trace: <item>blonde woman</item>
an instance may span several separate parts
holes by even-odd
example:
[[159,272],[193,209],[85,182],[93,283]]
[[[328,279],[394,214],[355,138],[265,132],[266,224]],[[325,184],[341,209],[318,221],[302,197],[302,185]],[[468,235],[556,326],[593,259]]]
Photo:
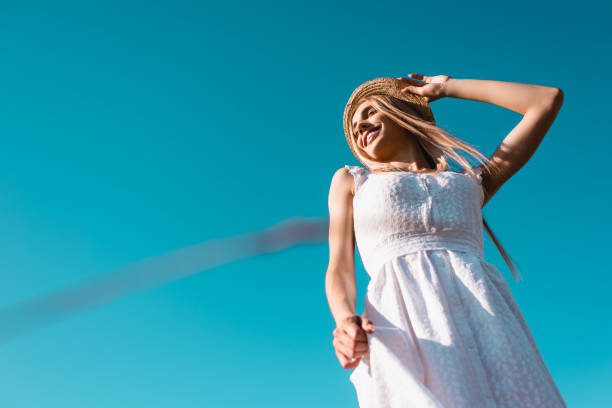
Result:
[[[483,259],[483,226],[487,230],[518,282],[520,275],[482,217],[481,209],[491,198],[532,156],[560,110],[564,95],[559,88],[508,82],[410,74],[408,78],[380,78],[364,83],[353,92],[345,109],[344,128],[350,149],[363,166],[345,166],[336,171],[331,182],[329,197],[330,224],[329,235],[330,258],[325,283],[327,298],[337,327],[333,331],[333,346],[341,367],[354,370],[350,375],[361,408],[387,408],[566,407],[507,283],[497,268]],[[429,103],[444,96],[492,103],[520,113],[523,117],[489,158],[465,142],[436,126]],[[356,315],[355,243],[369,277],[363,316]],[[479,161],[480,165],[472,166],[456,151],[463,151]],[[460,170],[450,171],[449,160],[459,163]]]

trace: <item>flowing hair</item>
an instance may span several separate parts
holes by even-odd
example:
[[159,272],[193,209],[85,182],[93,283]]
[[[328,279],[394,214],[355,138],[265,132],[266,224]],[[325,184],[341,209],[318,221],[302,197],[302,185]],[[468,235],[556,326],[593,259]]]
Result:
[[[491,174],[499,172],[499,167],[469,143],[458,138],[449,132],[437,126],[434,120],[428,120],[424,118],[407,102],[389,95],[371,95],[363,100],[370,102],[374,108],[388,117],[415,137],[419,147],[430,167],[436,169],[436,173],[448,170],[450,158],[464,168],[466,173],[473,178],[478,178],[469,162],[454,150],[457,149],[463,151],[481,162],[481,171]],[[516,281],[524,280],[517,267],[517,262],[509,255],[488,225],[483,215],[483,226],[504,259]],[[350,128],[350,148],[360,161],[370,170],[385,170],[387,166],[368,157],[367,153],[360,149],[356,143],[356,139],[352,128]],[[480,182],[483,192],[485,192],[484,186]]]
[[[454,161],[464,168],[466,173],[473,177],[477,176],[469,162],[455,150],[461,150],[481,162],[482,170],[491,173],[499,170],[495,163],[487,162],[487,157],[469,143],[458,138],[449,132],[437,126],[434,121],[429,121],[420,116],[409,103],[389,95],[372,95],[364,99],[370,102],[374,107],[392,120],[416,138],[418,146],[431,168],[435,169],[437,173],[448,169],[450,160]],[[353,129],[349,129],[350,135],[351,149],[362,163],[370,170],[384,169],[388,167],[370,158],[367,154],[357,146]]]

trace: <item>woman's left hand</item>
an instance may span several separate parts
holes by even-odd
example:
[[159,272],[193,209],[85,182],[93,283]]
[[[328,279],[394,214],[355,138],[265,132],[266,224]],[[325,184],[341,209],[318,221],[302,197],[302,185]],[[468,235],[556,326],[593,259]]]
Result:
[[[420,74],[410,73],[409,78],[403,77],[399,77],[398,79],[406,83],[406,87],[402,89],[402,93],[410,92],[425,97],[428,103],[446,96],[446,83],[451,77],[447,75],[427,76]],[[422,80],[418,82],[416,79]]]

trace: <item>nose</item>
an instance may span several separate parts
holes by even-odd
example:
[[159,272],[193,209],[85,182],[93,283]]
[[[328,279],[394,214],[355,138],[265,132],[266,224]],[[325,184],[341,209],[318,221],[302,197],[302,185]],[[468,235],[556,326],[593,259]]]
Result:
[[367,129],[371,127],[372,125],[366,122],[361,122],[358,126],[358,131],[360,134],[364,133]]

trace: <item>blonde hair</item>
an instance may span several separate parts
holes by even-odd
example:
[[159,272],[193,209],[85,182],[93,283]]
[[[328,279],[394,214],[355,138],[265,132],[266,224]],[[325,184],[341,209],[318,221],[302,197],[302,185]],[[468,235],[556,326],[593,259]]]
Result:
[[[489,172],[498,170],[493,163],[486,163],[487,157],[469,143],[458,138],[449,132],[437,126],[434,121],[427,120],[418,114],[409,103],[389,95],[372,95],[358,102],[369,101],[375,109],[381,112],[414,136],[424,156],[431,167],[436,169],[436,173],[447,170],[451,159],[460,165],[470,176],[475,177],[472,167],[468,161],[455,150],[462,150],[482,163],[483,171]],[[387,166],[368,157],[366,153],[357,146],[353,128],[349,128],[351,149],[358,159],[362,163],[370,170],[386,170]]]

